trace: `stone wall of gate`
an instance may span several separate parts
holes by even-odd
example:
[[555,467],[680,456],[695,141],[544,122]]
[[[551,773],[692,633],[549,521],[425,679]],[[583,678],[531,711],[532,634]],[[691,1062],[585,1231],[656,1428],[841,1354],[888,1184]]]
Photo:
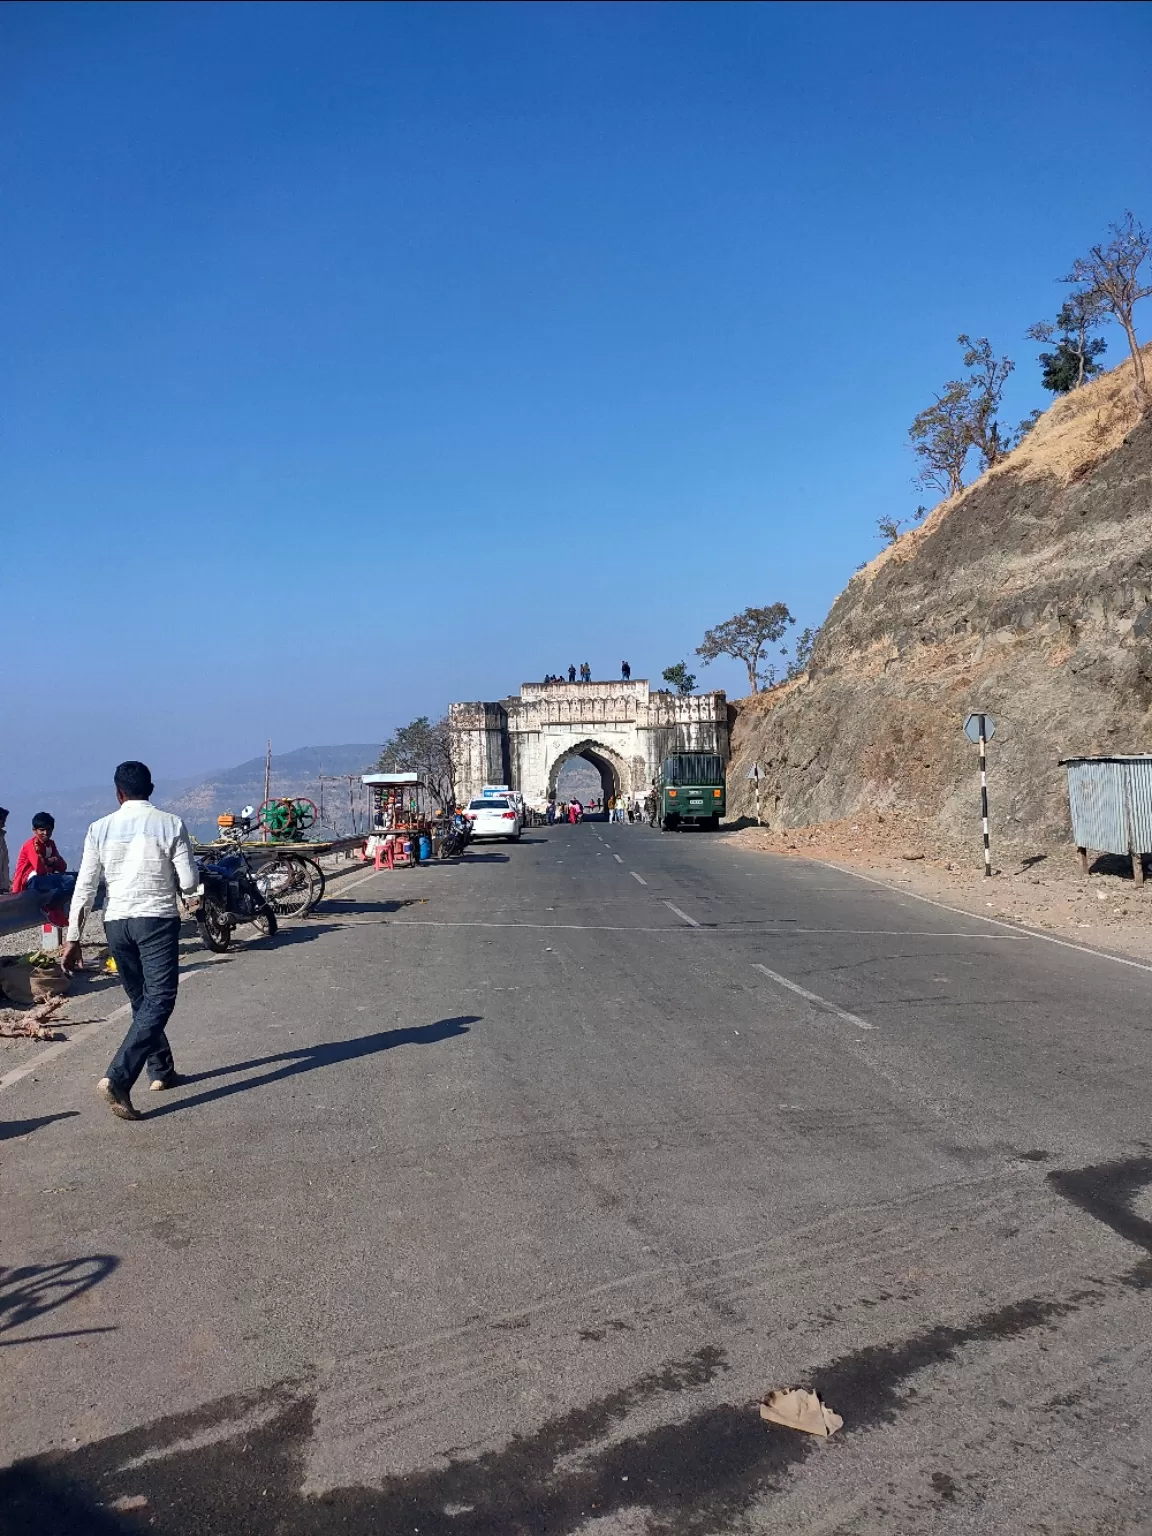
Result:
[[610,770],[617,792],[644,792],[655,778],[665,757],[675,751],[717,751],[726,761],[730,751],[726,695],[722,691],[685,697],[651,689],[646,679],[586,683],[523,684],[519,695],[494,703],[461,703],[450,706],[449,717],[453,732],[462,795],[474,795],[484,783],[507,783],[531,801],[544,800],[554,791],[557,770],[569,757],[582,756]]

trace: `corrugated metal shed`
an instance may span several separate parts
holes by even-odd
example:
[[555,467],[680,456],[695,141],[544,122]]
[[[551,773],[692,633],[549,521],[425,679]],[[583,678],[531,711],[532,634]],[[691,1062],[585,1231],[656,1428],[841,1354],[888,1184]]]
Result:
[[1152,755],[1140,755],[1066,759],[1061,762],[1067,768],[1069,797],[1075,844],[1080,848],[1101,852],[1139,855],[1152,853]]

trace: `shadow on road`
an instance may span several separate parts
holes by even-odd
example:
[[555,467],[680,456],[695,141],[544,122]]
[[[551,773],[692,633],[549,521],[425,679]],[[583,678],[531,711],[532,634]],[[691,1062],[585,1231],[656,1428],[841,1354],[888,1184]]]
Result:
[[276,935],[269,941],[254,930],[251,940],[246,934],[243,941],[246,947],[249,943],[266,943],[276,948],[309,942],[325,934],[342,930],[343,925],[337,922],[310,923],[306,926],[279,927]]
[[68,1111],[25,1120],[0,1122],[0,1141],[22,1136],[59,1120],[76,1116],[79,1111]]
[[427,898],[389,899],[378,901],[359,901],[349,898],[345,898],[325,903],[325,910],[334,916],[343,916],[359,914],[388,915],[409,906],[422,904]]
[[146,1118],[151,1120],[317,1069],[356,1060],[404,1045],[430,1045],[468,1033],[471,1025],[480,1021],[481,1016],[468,1015],[448,1018],[426,1025],[395,1029],[345,1041],[327,1042],[228,1065],[183,1078],[189,1085],[236,1073],[253,1071],[265,1067],[279,1068],[257,1077],[227,1084],[169,1102],[148,1113]]
[[[5,1334],[67,1304],[108,1277],[120,1262],[112,1255],[98,1254],[49,1264],[0,1269],[0,1334]],[[0,1347],[116,1330],[108,1327],[71,1330],[28,1336],[18,1339],[0,1338]]]
[[4,1536],[124,1536],[126,1532],[140,1532],[144,1524],[137,1518],[121,1518],[103,1506],[96,1492],[74,1486],[55,1466],[20,1463],[0,1474],[0,1498],[5,1508],[0,1530]]

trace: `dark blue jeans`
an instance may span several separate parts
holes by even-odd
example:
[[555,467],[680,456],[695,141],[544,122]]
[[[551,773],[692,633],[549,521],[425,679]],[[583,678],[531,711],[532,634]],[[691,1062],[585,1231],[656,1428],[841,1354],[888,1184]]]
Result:
[[109,948],[132,1006],[132,1023],[107,1072],[108,1079],[125,1091],[130,1091],[146,1064],[151,1078],[161,1078],[174,1070],[173,1057],[165,1031],[177,999],[179,916],[167,917],[138,917],[107,921],[105,925]]
[[33,894],[43,910],[67,910],[75,887],[76,873],[71,871],[60,874],[38,875],[30,876],[25,883],[24,889]]

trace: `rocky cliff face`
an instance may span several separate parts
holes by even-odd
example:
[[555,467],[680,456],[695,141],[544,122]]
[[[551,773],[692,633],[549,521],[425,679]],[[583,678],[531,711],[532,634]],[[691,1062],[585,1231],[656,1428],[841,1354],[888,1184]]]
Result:
[[961,734],[965,714],[982,709],[996,717],[996,738],[988,750],[993,831],[1012,844],[1053,842],[1069,835],[1065,778],[1058,759],[1077,754],[1152,752],[1152,422],[1134,406],[1130,362],[1054,404],[1013,455],[910,531],[854,576],[829,613],[806,677],[737,705],[731,776],[733,813],[749,813],[752,799],[745,775],[753,760],[763,769],[762,802],[772,824],[794,826],[877,811],[921,824],[947,843],[978,837],[975,750]]

